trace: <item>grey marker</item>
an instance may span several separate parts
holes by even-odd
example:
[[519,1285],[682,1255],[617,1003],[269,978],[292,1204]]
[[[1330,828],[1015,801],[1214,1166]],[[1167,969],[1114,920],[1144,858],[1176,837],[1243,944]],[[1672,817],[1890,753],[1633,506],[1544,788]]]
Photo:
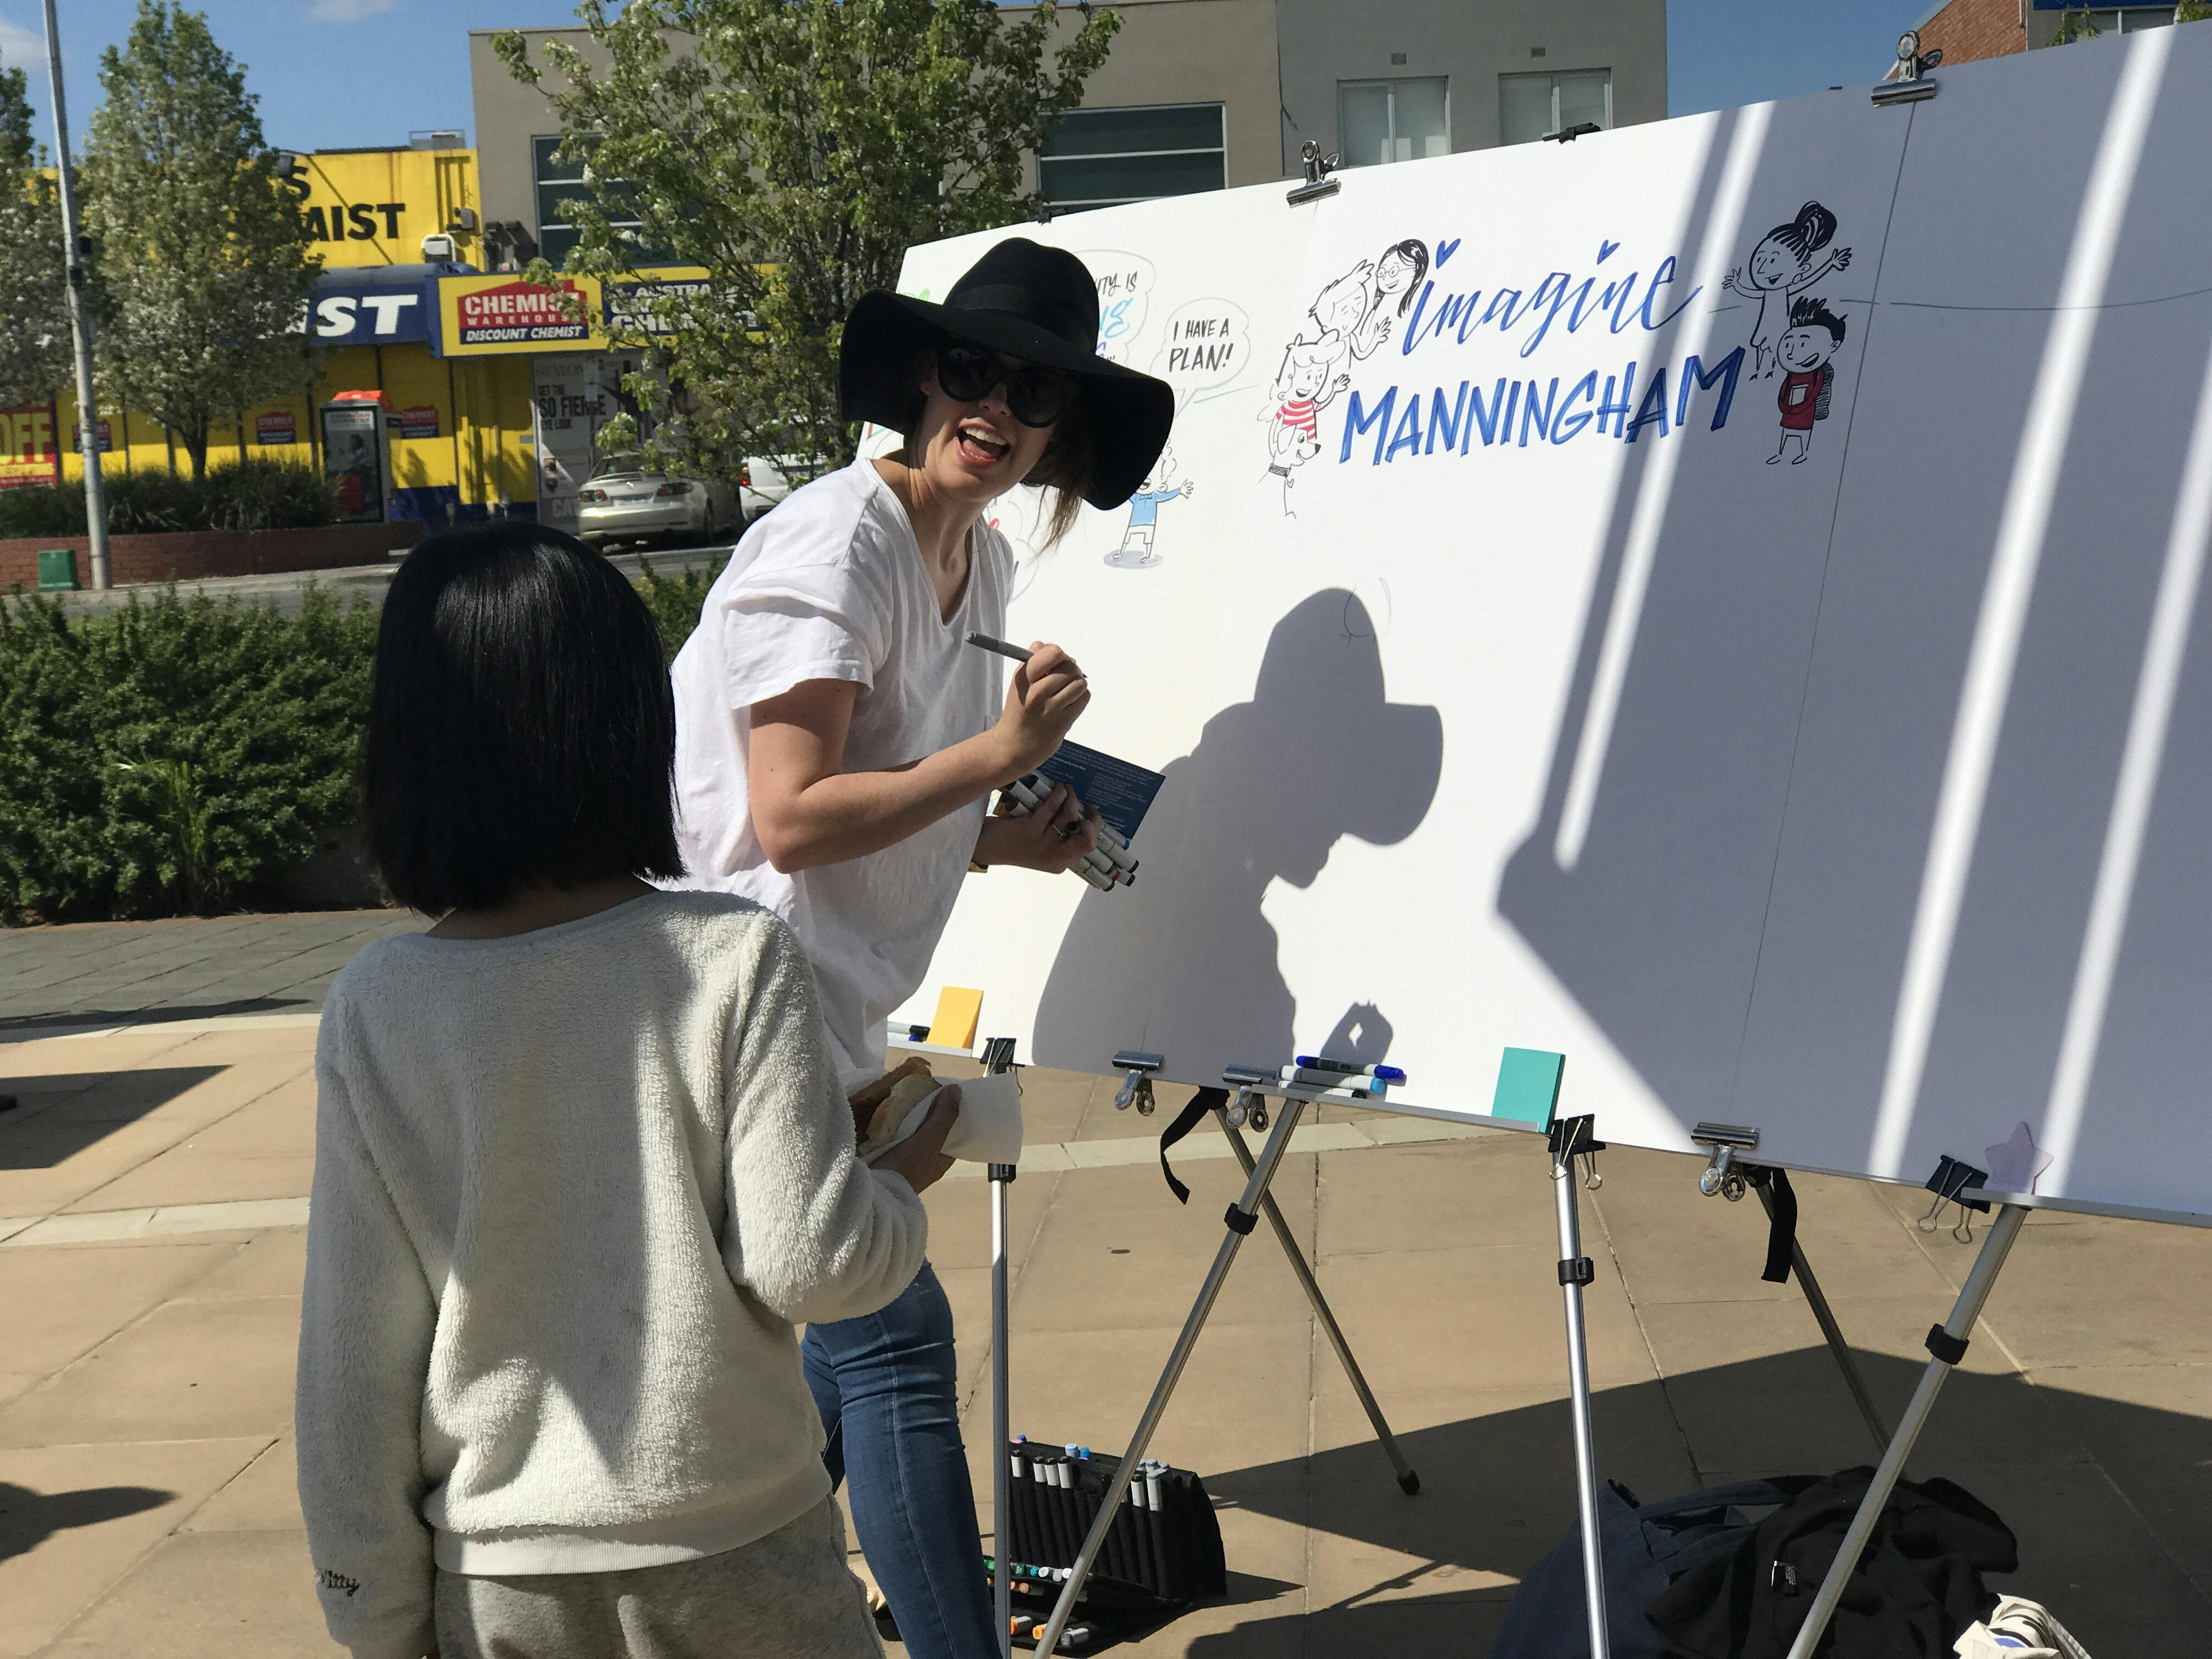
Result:
[[966,637],[965,643],[1007,657],[1014,660],[1025,663],[1034,655],[1031,651],[981,632],[971,632]]

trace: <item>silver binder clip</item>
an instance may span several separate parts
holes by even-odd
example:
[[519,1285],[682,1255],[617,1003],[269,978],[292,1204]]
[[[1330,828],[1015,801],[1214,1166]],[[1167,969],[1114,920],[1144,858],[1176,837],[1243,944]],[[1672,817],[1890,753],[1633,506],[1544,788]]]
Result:
[[1692,1138],[1695,1144],[1712,1149],[1712,1159],[1707,1170],[1699,1176],[1699,1191],[1708,1197],[1720,1195],[1732,1202],[1740,1201],[1748,1188],[1746,1174],[1734,1167],[1736,1152],[1756,1150],[1759,1140],[1759,1130],[1751,1127],[1700,1121],[1693,1129]]
[[1301,154],[1305,176],[1304,182],[1293,188],[1286,196],[1288,205],[1297,206],[1322,199],[1340,190],[1340,180],[1328,175],[1341,164],[1337,154],[1323,154],[1317,141],[1309,140],[1302,145]]
[[1127,1109],[1133,1104],[1140,1116],[1151,1116],[1156,1109],[1151,1075],[1164,1066],[1164,1055],[1136,1051],[1120,1051],[1113,1057],[1113,1066],[1126,1073],[1125,1080],[1114,1102],[1116,1110]]

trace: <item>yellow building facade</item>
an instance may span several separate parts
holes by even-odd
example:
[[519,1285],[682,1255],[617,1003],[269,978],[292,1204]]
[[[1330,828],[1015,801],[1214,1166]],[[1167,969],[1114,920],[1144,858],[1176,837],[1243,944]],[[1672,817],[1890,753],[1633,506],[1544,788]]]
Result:
[[[313,377],[295,393],[251,408],[210,434],[207,463],[213,468],[250,456],[322,466],[318,410],[340,392],[381,391],[402,421],[391,459],[397,516],[446,519],[459,509],[536,502],[538,489],[530,356],[524,354],[443,357],[438,350],[436,284],[441,276],[465,270],[483,253],[475,150],[386,148],[319,152],[295,156],[286,186],[299,202],[325,269],[306,323],[315,350]],[[189,473],[189,454],[173,435],[143,412],[103,404],[100,425],[106,471],[121,476],[143,470]],[[57,388],[53,408],[64,479],[81,479],[75,398],[67,386]],[[450,237],[447,249],[425,239]]]

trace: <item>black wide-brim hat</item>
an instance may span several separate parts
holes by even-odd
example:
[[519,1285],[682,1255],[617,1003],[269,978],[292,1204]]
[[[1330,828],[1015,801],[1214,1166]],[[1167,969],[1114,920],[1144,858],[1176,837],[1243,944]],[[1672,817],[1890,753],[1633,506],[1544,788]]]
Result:
[[1104,510],[1123,504],[1143,482],[1167,442],[1174,416],[1174,393],[1169,384],[1097,356],[1098,307],[1095,280],[1077,255],[1018,237],[997,243],[955,283],[941,305],[877,289],[862,295],[846,322],[840,355],[840,404],[844,419],[870,422],[904,434],[914,410],[913,368],[918,355],[946,340],[967,341],[1012,358],[1067,373],[1079,380],[1095,459],[1085,501]]

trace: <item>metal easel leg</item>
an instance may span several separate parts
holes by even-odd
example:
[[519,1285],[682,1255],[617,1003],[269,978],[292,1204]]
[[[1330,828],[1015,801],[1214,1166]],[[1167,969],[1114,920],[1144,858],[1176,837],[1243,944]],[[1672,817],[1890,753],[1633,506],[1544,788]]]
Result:
[[[1346,1375],[1392,1467],[1399,1486],[1409,1496],[1419,1492],[1419,1478],[1404,1456],[1296,1240],[1271,1194],[1262,1194],[1261,1206],[1291,1268]],[[1217,1109],[1214,1115],[1249,1180],[1254,1170],[1254,1161],[1241,1129],[1229,1122],[1225,1109]]]
[[[1887,1446],[1892,1435],[1874,1401],[1850,1349],[1800,1244],[1793,1236],[1790,1245],[1792,1271],[1844,1377],[1846,1385],[1878,1448]],[[1769,1187],[1762,1183],[1755,1188],[1771,1223],[1775,1213],[1775,1200]]]
[[1008,1248],[1009,1186],[1017,1176],[1016,1165],[992,1164],[987,1169],[992,1209],[992,1369],[994,1444],[994,1605],[997,1644],[1002,1659],[1012,1659],[1010,1547],[1012,1505],[1012,1480],[1008,1447],[1012,1440],[1008,1346]]
[[1224,1239],[1128,1446],[1103,1496],[1073,1566],[1036,1644],[1037,1653],[1053,1653],[1126,1494],[1132,1477],[1174,1392],[1244,1237],[1257,1225],[1258,1213],[1306,1103],[1286,1099],[1239,1200],[1226,1211]]
[[1948,1374],[1965,1356],[1969,1336],[2027,1212],[2022,1206],[2002,1206],[1962,1288],[1948,1321],[1931,1330],[1927,1340],[1931,1357],[1903,1417],[1790,1650],[1788,1659],[1811,1659],[1843,1594],[1852,1566],[1861,1556]]
[[1592,1659],[1609,1659],[1610,1653],[1597,1504],[1597,1484],[1583,1291],[1595,1276],[1594,1263],[1581,1252],[1574,1158],[1603,1149],[1594,1135],[1594,1119],[1583,1116],[1555,1121],[1549,1137],[1559,1248],[1559,1281],[1562,1286],[1570,1368],[1587,1614]]

